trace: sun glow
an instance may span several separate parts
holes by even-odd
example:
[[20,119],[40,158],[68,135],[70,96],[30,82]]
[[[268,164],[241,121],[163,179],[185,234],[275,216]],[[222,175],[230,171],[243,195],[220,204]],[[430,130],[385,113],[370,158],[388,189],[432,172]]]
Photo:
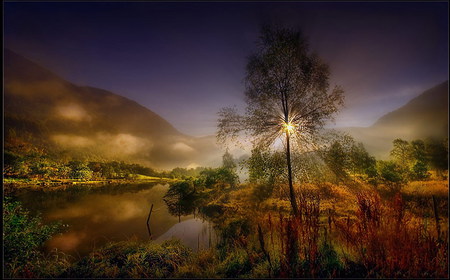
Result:
[[290,122],[283,122],[282,127],[283,125],[283,130],[288,132],[290,134],[294,133],[296,129],[296,125]]

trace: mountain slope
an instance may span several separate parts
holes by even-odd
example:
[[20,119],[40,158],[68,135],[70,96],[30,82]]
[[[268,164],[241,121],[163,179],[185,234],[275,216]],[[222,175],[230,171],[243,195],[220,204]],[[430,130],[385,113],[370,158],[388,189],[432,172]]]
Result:
[[340,129],[350,134],[358,141],[363,142],[369,152],[380,158],[387,158],[390,150],[392,149],[392,141],[396,138],[401,138],[407,140],[433,138],[442,139],[448,136],[448,80],[424,92],[400,108],[381,117],[371,127],[353,127]]
[[134,161],[158,168],[168,168],[193,164],[210,165],[214,160],[214,156],[220,159],[219,151],[211,138],[195,138],[181,134],[172,125],[155,113],[133,101],[108,91],[91,87],[77,86],[59,77],[53,73],[9,50],[4,51],[4,98],[6,139],[10,139],[12,135],[52,151],[66,152],[73,156],[81,156],[99,159]]

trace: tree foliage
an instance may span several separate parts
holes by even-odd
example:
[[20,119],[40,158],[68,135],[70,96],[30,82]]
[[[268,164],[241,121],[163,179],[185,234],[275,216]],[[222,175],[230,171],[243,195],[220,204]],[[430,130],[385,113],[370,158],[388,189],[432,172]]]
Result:
[[394,161],[397,165],[401,176],[405,178],[405,180],[420,180],[427,179],[430,175],[428,171],[429,156],[427,154],[426,146],[424,141],[419,139],[409,142],[405,140],[401,139],[395,139],[393,142],[393,148],[390,154]]
[[368,153],[362,143],[357,143],[350,135],[334,135],[330,141],[330,144],[326,145],[321,151],[321,155],[323,159],[332,172],[335,174],[337,181],[347,181],[351,176],[360,178],[372,182],[377,175],[376,164],[376,159]]
[[260,184],[275,185],[273,184],[286,182],[285,169],[285,160],[284,155],[280,152],[273,152],[268,149],[264,149],[257,147],[252,150],[251,155],[245,162],[246,167],[248,168],[249,176],[249,181],[253,183]]
[[310,52],[306,41],[300,32],[284,28],[274,28],[266,26],[262,29],[257,52],[250,57],[247,64],[246,87],[245,93],[247,106],[245,115],[239,115],[234,108],[224,108],[219,112],[218,137],[219,141],[224,141],[228,138],[236,136],[242,132],[249,132],[254,145],[269,146],[284,133],[286,123],[292,124],[296,133],[292,133],[299,140],[304,140],[309,144],[310,137],[318,131],[324,125],[326,120],[332,119],[335,114],[343,103],[343,90],[336,86],[329,92],[329,68],[316,54]]
[[448,138],[440,141],[436,139],[427,139],[425,142],[425,148],[430,167],[430,168],[435,170],[441,177],[444,171],[448,169]]
[[222,167],[231,170],[236,170],[236,168],[237,166],[233,157],[229,152],[227,149],[222,158]]
[[405,177],[401,167],[396,162],[392,161],[385,161],[381,160],[377,162],[377,167],[380,177],[383,182],[384,183],[392,187],[398,187],[402,184],[406,183],[407,182],[407,178]]

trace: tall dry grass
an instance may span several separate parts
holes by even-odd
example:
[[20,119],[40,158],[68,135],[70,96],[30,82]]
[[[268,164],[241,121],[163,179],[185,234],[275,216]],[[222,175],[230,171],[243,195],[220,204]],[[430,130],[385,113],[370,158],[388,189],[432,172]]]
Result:
[[412,216],[406,209],[405,202],[399,192],[392,200],[382,201],[377,193],[369,192],[363,192],[357,195],[358,212],[355,219],[336,221],[336,225],[339,230],[339,237],[345,248],[356,256],[357,261],[363,264],[369,277],[428,277],[439,278],[448,276],[448,231],[442,232],[439,236],[431,227],[426,227],[424,219]]

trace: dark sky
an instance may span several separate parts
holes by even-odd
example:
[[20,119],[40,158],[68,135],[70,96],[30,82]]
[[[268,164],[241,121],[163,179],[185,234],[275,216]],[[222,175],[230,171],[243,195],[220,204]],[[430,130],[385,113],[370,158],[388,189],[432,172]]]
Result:
[[401,106],[424,90],[448,79],[448,2],[210,2],[42,2],[16,3],[7,1],[4,5],[4,46],[38,63],[73,83],[106,89],[134,100],[162,116],[183,133],[200,136],[215,133],[217,112],[221,107],[236,105],[240,108],[244,107],[243,95],[246,58],[253,52],[261,23],[268,21],[302,29],[309,40],[311,48],[330,64],[332,84],[342,85],[346,92],[346,106],[336,119],[336,126],[369,126],[380,116]]

